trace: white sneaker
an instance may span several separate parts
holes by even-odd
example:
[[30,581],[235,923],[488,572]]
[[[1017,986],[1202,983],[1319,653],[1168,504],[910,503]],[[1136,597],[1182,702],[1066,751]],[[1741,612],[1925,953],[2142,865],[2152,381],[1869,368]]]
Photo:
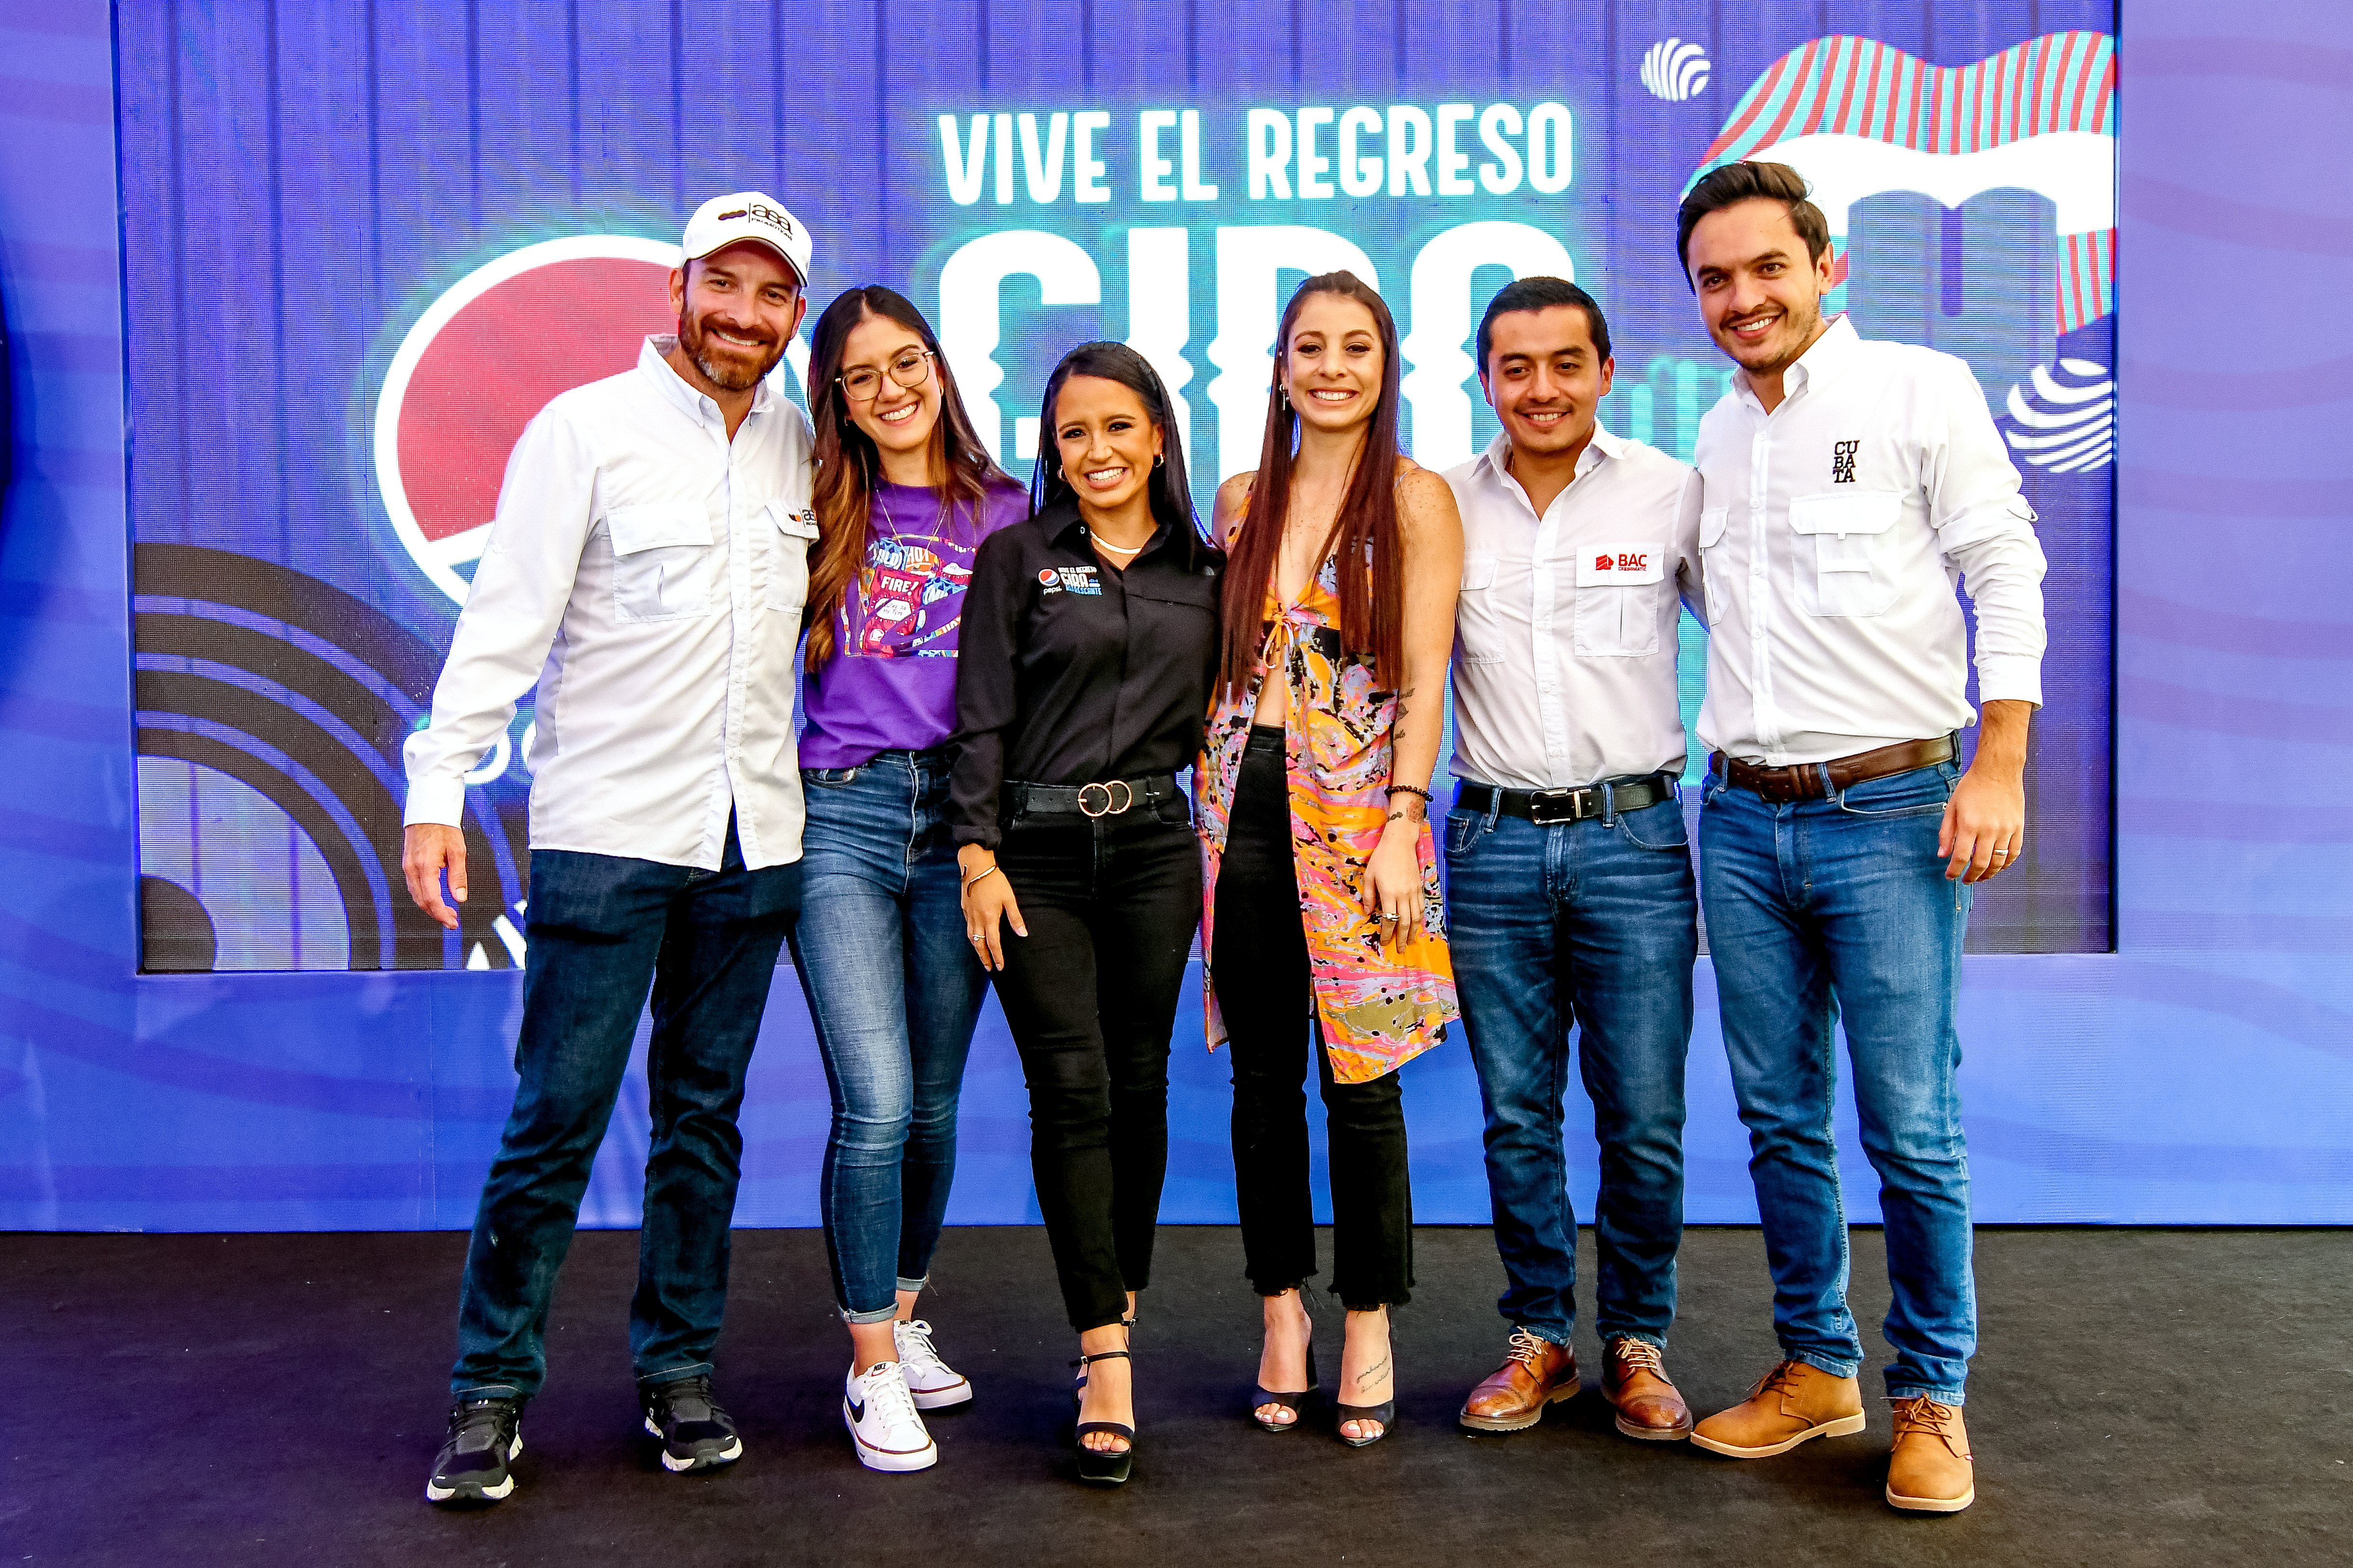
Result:
[[862,1374],[853,1372],[848,1376],[842,1410],[844,1421],[853,1438],[859,1458],[868,1468],[889,1472],[914,1471],[932,1467],[938,1458],[936,1447],[924,1426],[899,1363],[879,1363]]
[[930,1342],[931,1327],[925,1321],[893,1321],[894,1343],[905,1381],[916,1406],[925,1411],[965,1404],[974,1397],[970,1381],[946,1364]]

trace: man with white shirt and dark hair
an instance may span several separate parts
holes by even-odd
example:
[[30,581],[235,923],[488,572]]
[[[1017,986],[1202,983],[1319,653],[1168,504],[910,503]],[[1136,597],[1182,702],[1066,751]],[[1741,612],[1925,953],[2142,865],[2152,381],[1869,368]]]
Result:
[[[1865,1150],[1879,1175],[1893,1300],[1884,1324],[1894,1435],[1884,1497],[1899,1510],[1957,1512],[1976,1495],[1962,1403],[1977,1332],[1966,1154],[1958,1106],[1957,1002],[1970,886],[2010,867],[2024,847],[2023,765],[2045,640],[2033,515],[1968,363],[1922,347],[1862,339],[1847,318],[1822,320],[1833,264],[1826,223],[1796,171],[1775,163],[1730,163],[1704,175],[1681,205],[1678,249],[1710,335],[1739,368],[1727,395],[1702,420],[1697,449],[1710,658],[1699,736],[1713,751],[1702,828],[1703,893],[1723,1024],[1773,1277],[1780,1360],[1745,1403],[1700,1422],[1693,1441],[1734,1458],[1780,1454],[1810,1437],[1862,1431],[1860,1336],[1847,1304],[1848,1237],[1832,1130],[1835,1024],[1844,1026]],[[1973,763],[1960,769],[1956,732],[1970,722],[1968,631],[1955,584],[1973,599],[1982,725]]]
[[1449,921],[1461,1005],[1485,1115],[1485,1153],[1496,1239],[1509,1284],[1498,1308],[1513,1326],[1502,1365],[1472,1390],[1458,1419],[1474,1431],[1522,1430],[1581,1387],[1573,1346],[1576,1227],[1562,1147],[1571,1027],[1602,1153],[1597,1208],[1597,1327],[1604,1344],[1603,1390],[1626,1436],[1676,1441],[1691,1432],[1691,1414],[1662,1367],[1682,1225],[1684,1089],[1697,938],[1694,881],[1678,784],[1688,752],[1676,694],[1677,626],[1682,601],[1698,602],[1698,483],[1688,466],[1596,423],[1613,373],[1608,324],[1591,295],[1558,278],[1514,281],[1491,301],[1477,332],[1481,383],[1504,427],[1482,455],[1447,473],[1463,519],[1465,547],[1454,670],[1457,794],[1446,825]]
[[813,539],[811,436],[804,416],[764,384],[801,323],[810,237],[776,201],[753,191],[709,201],[691,219],[670,287],[678,335],[646,339],[634,370],[559,395],[532,420],[510,458],[491,531],[434,694],[430,723],[407,742],[405,870],[411,897],[448,929],[467,895],[463,777],[510,723],[518,699],[537,683],[526,960],[514,1104],[483,1190],[465,1266],[448,1431],[426,1489],[434,1503],[487,1505],[512,1494],[522,1407],[540,1389],[547,1306],[649,994],[651,1132],[630,1340],[645,1426],[673,1473],[730,1463],[743,1452],[734,1425],[712,1394],[710,1358],[721,1328],[742,1142],[736,1115],[775,965],[798,901],[803,812],[793,723],[796,653]]

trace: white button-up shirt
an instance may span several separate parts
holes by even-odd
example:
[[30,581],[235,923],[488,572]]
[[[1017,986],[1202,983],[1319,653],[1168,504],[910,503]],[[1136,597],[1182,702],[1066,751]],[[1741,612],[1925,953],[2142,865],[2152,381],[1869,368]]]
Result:
[[1964,581],[1976,608],[1978,698],[2039,702],[2045,636],[2040,583],[2047,568],[2019,481],[1969,366],[1952,355],[1905,343],[1862,340],[1841,315],[1784,374],[1785,400],[1768,415],[1743,375],[1701,421],[1696,453],[1704,505],[1701,536],[1710,644],[1706,697],[1696,729],[1705,745],[1745,761],[1776,766],[1819,763],[1901,742],[1934,738],[1976,721],[1967,698],[1968,628],[1954,589]]
[[1459,777],[1509,788],[1534,790],[1578,787],[1608,778],[1683,769],[1688,746],[1678,706],[1676,663],[1679,601],[1700,602],[1699,488],[1693,469],[1651,447],[1596,428],[1570,482],[1539,516],[1510,468],[1510,438],[1500,432],[1482,455],[1445,474],[1461,513],[1465,551],[1452,675],[1456,731],[1453,771]]
[[732,809],[745,865],[754,869],[799,859],[803,814],[793,720],[796,650],[816,527],[811,508],[812,442],[805,416],[763,384],[732,443],[719,405],[686,384],[663,358],[675,339],[649,338],[635,370],[561,394],[533,418],[510,457],[494,522],[434,694],[430,723],[406,741],[407,823],[460,823],[465,774],[494,742],[535,680],[539,686],[531,752],[531,846],[716,869]]

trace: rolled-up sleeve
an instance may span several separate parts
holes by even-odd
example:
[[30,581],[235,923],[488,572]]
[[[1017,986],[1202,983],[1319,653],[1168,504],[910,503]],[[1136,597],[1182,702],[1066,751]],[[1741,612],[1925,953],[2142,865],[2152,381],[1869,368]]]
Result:
[[2035,511],[2021,492],[2020,474],[2009,457],[1977,382],[1965,364],[1955,360],[1939,387],[1943,412],[1926,445],[1924,478],[1930,514],[1944,558],[1959,571],[1975,609],[1977,624],[1975,657],[1980,701],[2012,700],[2042,705],[2041,665],[2047,640],[2042,588],[2048,563],[2034,531]]
[[1017,579],[1019,562],[1016,531],[1005,529],[985,540],[977,551],[959,629],[956,681],[957,726],[951,775],[949,816],[954,843],[973,843],[995,850],[999,844],[998,805],[1004,775],[1005,731],[1017,714],[1016,645],[1021,600]]
[[539,679],[572,591],[595,507],[595,458],[570,419],[544,412],[531,423],[511,454],[490,534],[433,695],[429,723],[406,742],[403,755],[408,787],[405,823],[459,825],[462,820],[466,773],[474,768],[514,715],[517,701]]

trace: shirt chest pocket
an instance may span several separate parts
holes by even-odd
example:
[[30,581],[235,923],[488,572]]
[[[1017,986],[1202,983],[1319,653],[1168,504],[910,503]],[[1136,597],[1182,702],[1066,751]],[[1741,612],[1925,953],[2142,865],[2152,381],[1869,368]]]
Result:
[[763,531],[769,550],[764,603],[766,610],[799,615],[806,602],[808,579],[808,555],[817,546],[819,533],[813,509],[791,510],[788,502],[781,500],[767,502],[765,510],[773,526]]
[[1575,653],[1586,657],[1648,657],[1659,649],[1662,595],[1671,594],[1667,584],[1673,552],[1669,546],[1651,541],[1593,542],[1578,548],[1575,582]]
[[612,507],[604,518],[614,556],[613,595],[617,618],[627,623],[654,623],[697,617],[710,612],[723,564],[724,550],[714,547],[711,518],[700,504],[690,502],[654,502]]
[[1715,508],[1703,510],[1699,536],[1707,620],[1711,628],[1721,624],[1725,615],[1725,567],[1722,546],[1729,524],[1729,508]]
[[1814,572],[1805,573],[1802,551],[1798,558],[1797,586],[1801,606],[1812,616],[1865,618],[1882,614],[1892,605],[1900,592],[1891,531],[1903,513],[1904,496],[1892,490],[1819,493],[1791,499],[1788,514],[1792,531],[1811,542]]

